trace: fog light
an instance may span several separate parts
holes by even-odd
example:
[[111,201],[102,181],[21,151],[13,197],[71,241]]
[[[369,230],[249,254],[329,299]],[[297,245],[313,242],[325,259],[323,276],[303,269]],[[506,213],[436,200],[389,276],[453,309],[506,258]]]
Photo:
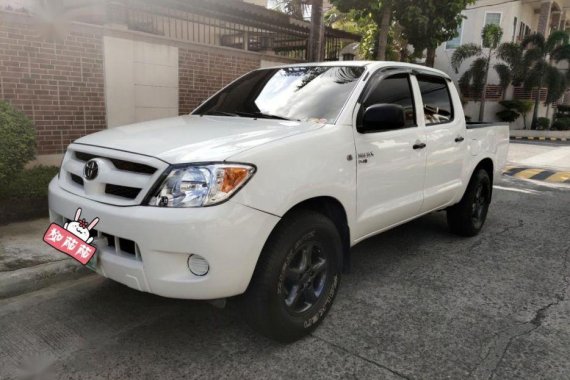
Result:
[[193,254],[189,257],[188,261],[188,265],[189,269],[194,275],[199,276],[203,276],[207,274],[209,270],[209,265],[206,259],[199,255]]

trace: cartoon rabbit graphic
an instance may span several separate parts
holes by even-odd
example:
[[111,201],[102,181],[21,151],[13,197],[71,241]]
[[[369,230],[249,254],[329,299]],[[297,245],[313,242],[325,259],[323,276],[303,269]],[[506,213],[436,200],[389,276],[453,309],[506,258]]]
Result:
[[99,222],[99,218],[95,218],[89,225],[85,219],[80,219],[82,209],[78,208],[75,215],[74,221],[63,224],[65,229],[84,241],[89,244],[93,241],[93,237],[90,237],[90,230]]

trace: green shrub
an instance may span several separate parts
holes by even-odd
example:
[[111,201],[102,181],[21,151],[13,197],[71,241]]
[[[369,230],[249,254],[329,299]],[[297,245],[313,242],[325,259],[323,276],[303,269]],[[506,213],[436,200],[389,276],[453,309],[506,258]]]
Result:
[[545,117],[539,117],[537,120],[537,129],[540,130],[546,130],[550,128],[550,119],[549,119]]
[[557,106],[557,112],[555,118],[556,119],[570,116],[570,106],[561,104]]
[[570,130],[570,117],[566,117],[562,118],[559,118],[555,120],[552,124],[552,125],[551,129],[556,130],[562,130],[560,131],[566,130]]
[[0,186],[0,199],[17,199],[25,202],[25,199],[47,197],[48,185],[52,178],[57,175],[59,168],[54,166],[37,166],[30,169],[22,170],[15,174],[11,181]]
[[35,131],[31,120],[23,114],[4,101],[0,101],[0,184],[4,187],[6,183],[10,182],[15,175],[23,169],[24,165],[35,157]]
[[506,109],[496,113],[496,114],[501,121],[510,123],[515,121],[520,117],[519,113],[510,109]]
[[519,100],[503,100],[498,103],[506,109],[498,112],[497,111],[497,115],[501,121],[508,122],[515,122],[521,115],[523,118],[524,129],[528,128],[527,127],[527,116],[533,106],[533,102],[529,101]]
[[520,101],[518,100],[503,100],[498,103],[507,109],[517,109],[520,103]]

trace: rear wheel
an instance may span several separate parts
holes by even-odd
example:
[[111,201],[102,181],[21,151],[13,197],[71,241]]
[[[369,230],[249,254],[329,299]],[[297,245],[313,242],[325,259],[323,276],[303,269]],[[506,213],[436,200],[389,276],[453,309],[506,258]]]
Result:
[[478,234],[485,223],[491,198],[492,190],[491,180],[487,171],[483,169],[479,169],[473,176],[461,201],[447,210],[447,220],[450,231],[462,236],[474,236]]
[[284,342],[294,341],[312,332],[321,322],[330,309],[339,286],[341,274],[342,246],[338,231],[330,219],[316,212],[303,210],[294,213],[284,219],[270,237],[261,255],[249,288],[243,298],[244,313],[250,325],[265,336]]

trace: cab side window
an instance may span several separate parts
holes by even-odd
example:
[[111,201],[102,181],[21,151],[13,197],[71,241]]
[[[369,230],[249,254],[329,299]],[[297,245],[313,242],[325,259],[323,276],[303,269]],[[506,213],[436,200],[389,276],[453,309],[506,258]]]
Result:
[[419,75],[417,78],[421,94],[424,107],[424,112],[427,126],[448,123],[453,120],[454,114],[451,98],[447,81],[443,78],[431,76],[425,76]]
[[405,122],[405,126],[402,128],[408,128],[417,126],[415,109],[412,89],[410,79],[408,74],[398,74],[384,79],[372,89],[366,98],[362,108],[365,110],[372,105],[381,104],[392,104],[402,106],[404,110]]

